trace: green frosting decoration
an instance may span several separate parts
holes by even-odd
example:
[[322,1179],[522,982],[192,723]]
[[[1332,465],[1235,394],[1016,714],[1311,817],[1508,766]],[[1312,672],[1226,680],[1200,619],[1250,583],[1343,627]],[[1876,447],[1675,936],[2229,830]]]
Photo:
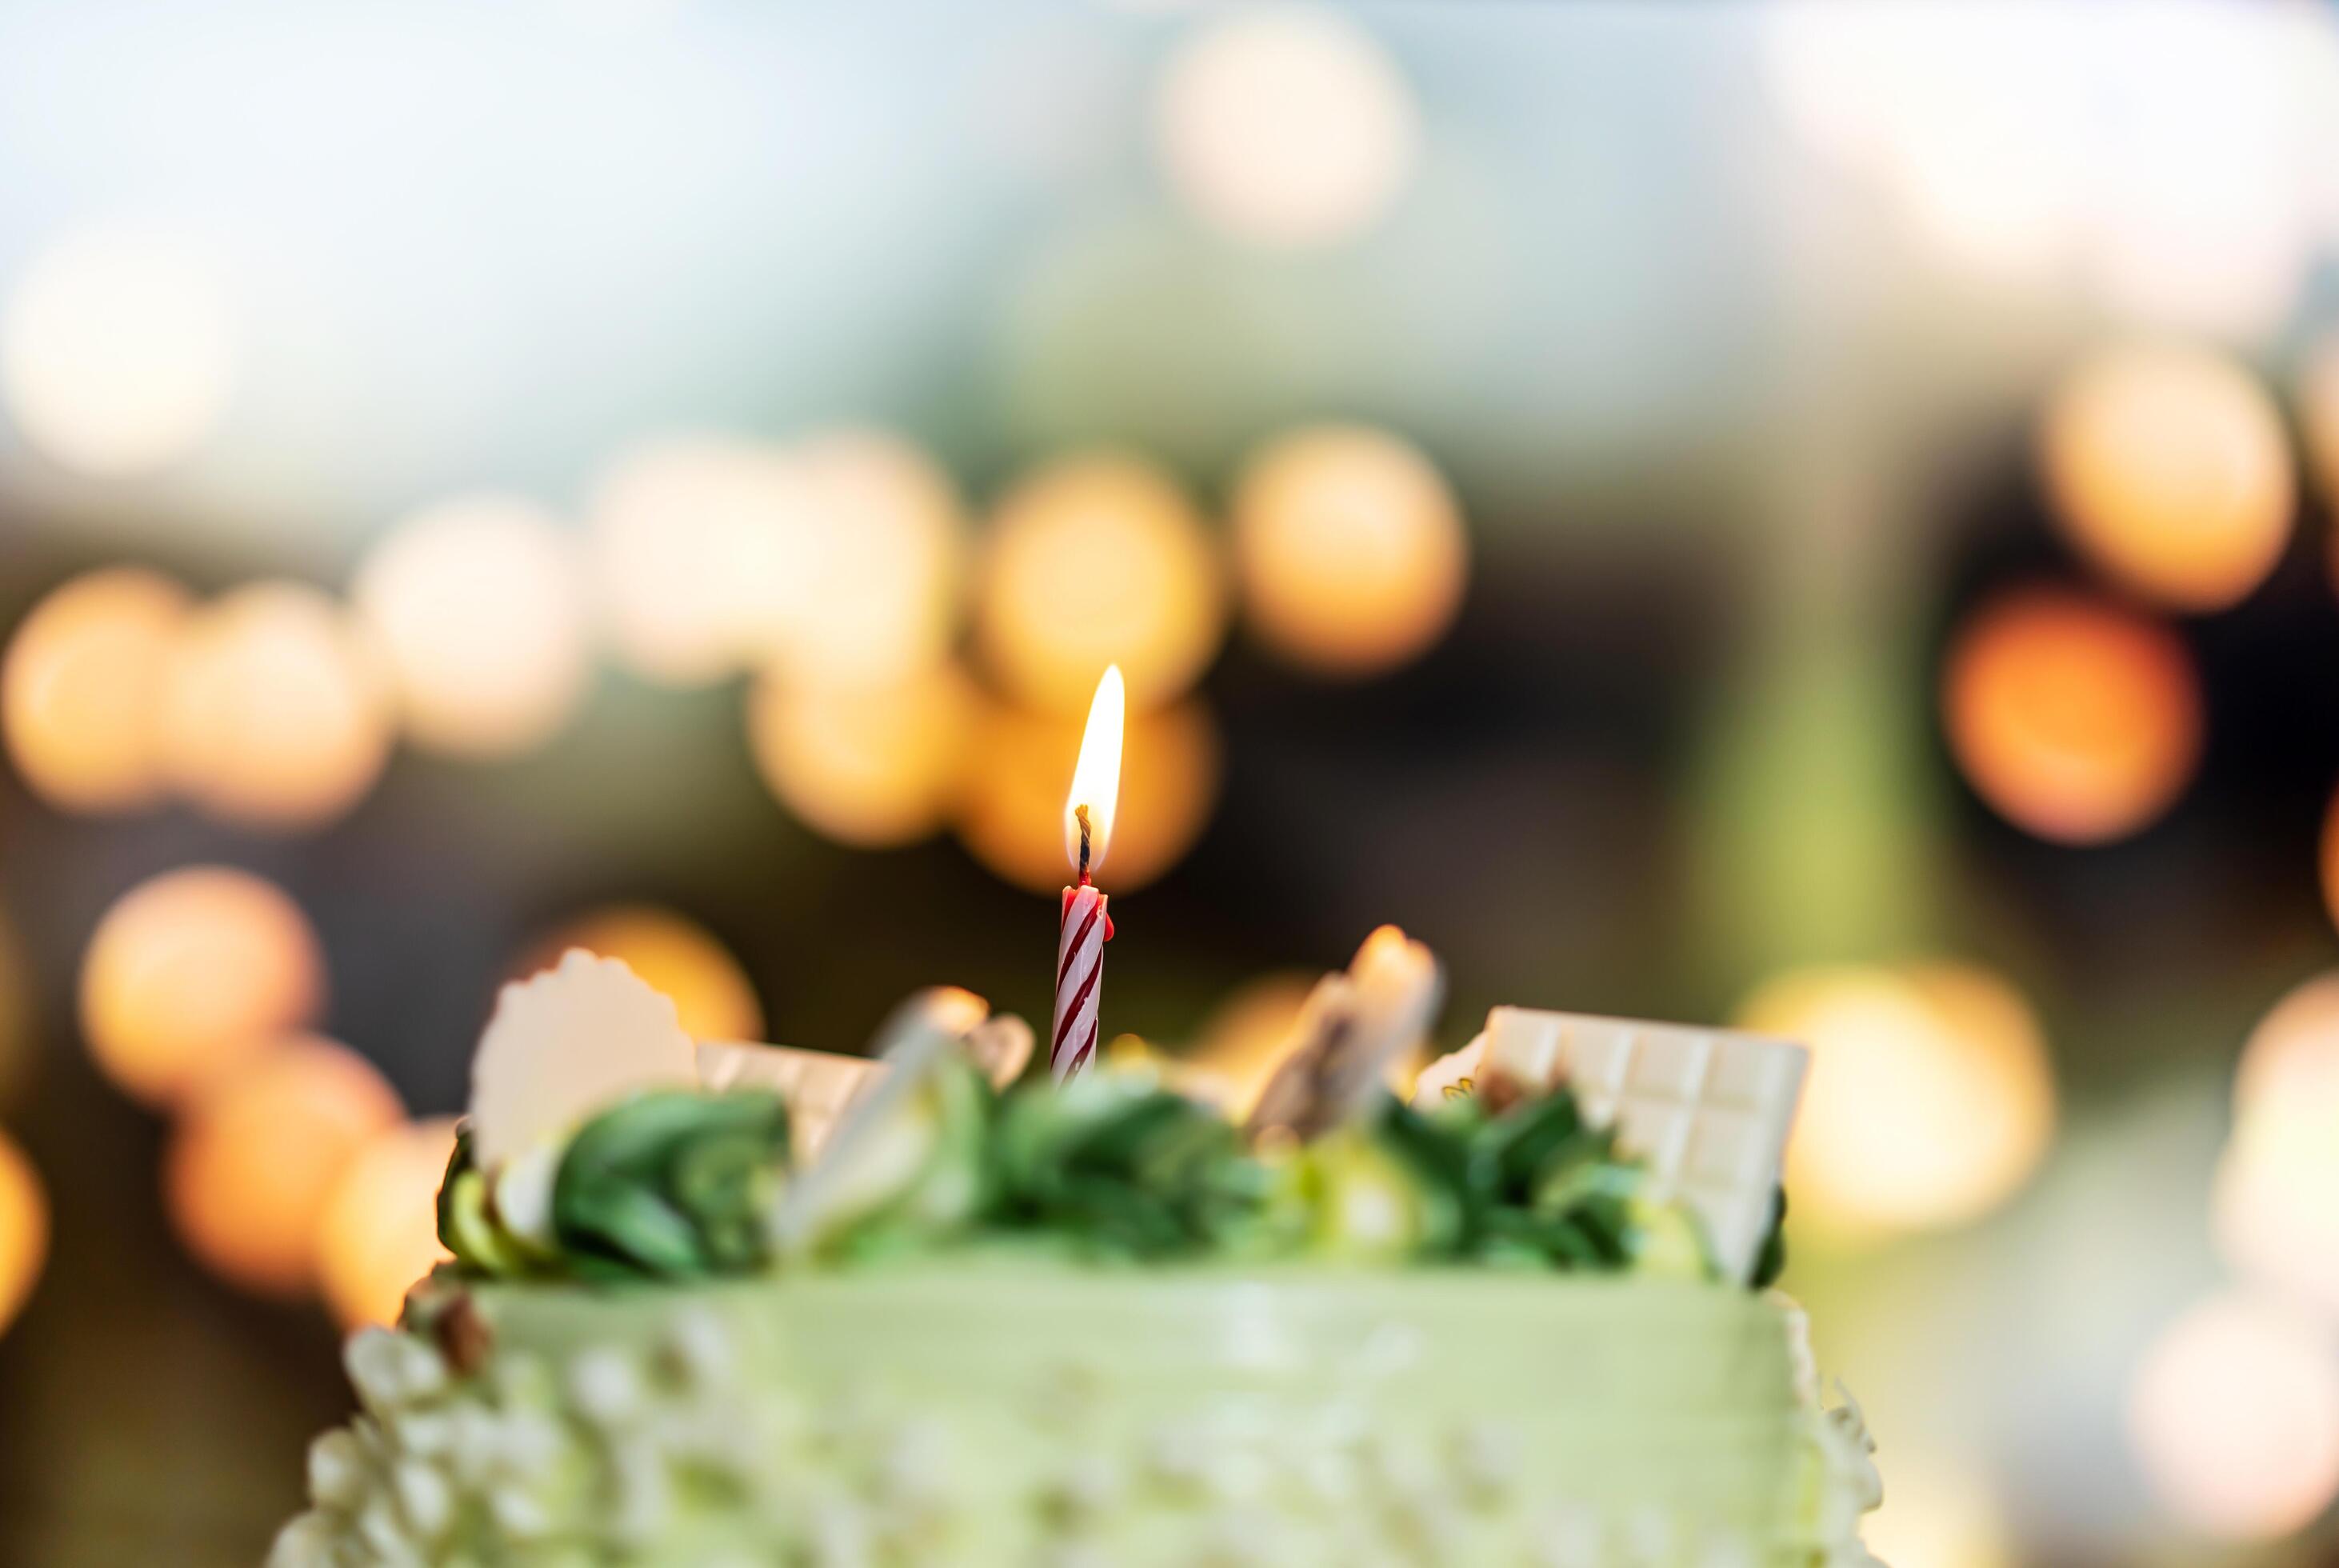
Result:
[[[1425,1113],[1384,1097],[1364,1119],[1303,1144],[1271,1139],[1256,1149],[1217,1111],[1164,1088],[1147,1071],[1097,1067],[1061,1087],[1031,1077],[1001,1093],[957,1050],[947,1050],[888,1087],[804,1169],[791,1169],[786,1104],[771,1092],[650,1091],[621,1101],[586,1122],[559,1154],[551,1190],[551,1256],[526,1245],[497,1214],[494,1186],[460,1137],[439,1202],[439,1232],[466,1273],[686,1279],[801,1266],[861,1266],[958,1247],[1000,1243],[1125,1261],[1314,1258],[1386,1266],[1434,1262],[1547,1270],[1709,1278],[1713,1271],[1699,1224],[1684,1206],[1651,1198],[1642,1166],[1618,1151],[1613,1129],[1590,1126],[1565,1089],[1492,1114],[1475,1097],[1453,1100]],[[1774,1233],[1758,1284],[1769,1282],[1780,1247]]]
[[1564,1089],[1490,1116],[1475,1099],[1456,1099],[1424,1113],[1387,1100],[1359,1133],[1337,1135],[1305,1147],[1298,1156],[1317,1191],[1318,1237],[1336,1244],[1350,1238],[1336,1224],[1327,1238],[1325,1220],[1350,1211],[1341,1188],[1372,1166],[1357,1152],[1359,1141],[1409,1174],[1416,1218],[1408,1256],[1502,1266],[1705,1277],[1712,1272],[1702,1236],[1686,1209],[1648,1198],[1643,1168],[1618,1151],[1613,1129],[1587,1125],[1572,1093]]
[[538,1268],[494,1212],[486,1175],[475,1167],[468,1137],[460,1133],[437,1206],[439,1238],[468,1270],[495,1277],[539,1272],[600,1277],[636,1276],[689,1278],[756,1271],[771,1258],[768,1217],[785,1179],[789,1149],[787,1108],[781,1097],[756,1090],[711,1095],[666,1090],[627,1098],[585,1123],[561,1153],[551,1197],[557,1253]]
[[437,1201],[437,1229],[441,1241],[459,1260],[477,1271],[498,1277],[522,1272],[524,1257],[490,1213],[485,1177],[474,1165],[468,1126],[458,1129],[454,1149]]
[[563,1252],[581,1263],[591,1259],[615,1269],[676,1277],[751,1272],[770,1256],[767,1216],[784,1181],[789,1151],[787,1106],[779,1096],[756,1090],[711,1095],[670,1090],[630,1097],[589,1120],[566,1149],[555,1180],[553,1214]]
[[849,1260],[930,1249],[935,1239],[962,1229],[984,1207],[988,1186],[986,1159],[997,1097],[988,1080],[962,1051],[943,1051],[881,1086],[869,1104],[846,1113],[846,1119],[802,1177],[773,1223],[786,1253]]
[[1092,1253],[1142,1259],[1255,1251],[1266,1247],[1273,1173],[1245,1151],[1238,1130],[1216,1111],[1158,1085],[1149,1074],[1100,1069],[1078,1076],[1061,1088],[1028,1078],[1002,1101],[988,1153],[992,1197],[985,1219],[997,1228],[1060,1235]]

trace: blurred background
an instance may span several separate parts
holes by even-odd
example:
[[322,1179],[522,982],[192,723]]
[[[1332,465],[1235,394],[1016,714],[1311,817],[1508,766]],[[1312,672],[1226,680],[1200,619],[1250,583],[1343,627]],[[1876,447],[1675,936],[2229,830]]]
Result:
[[1426,939],[1450,968],[1449,1049],[1497,1001],[1755,1025],[1811,1040],[1817,1060],[1793,1162],[1792,1287],[1880,1436],[1890,1493],[1873,1540],[1894,1567],[2339,1561],[2339,605],[2329,505],[2339,454],[2339,18],[2309,3],[1212,5],[1151,0],[822,7],[712,0],[9,1],[0,36],[0,1561],[249,1563],[298,1500],[304,1440],[346,1409],[338,1328],[385,1315],[433,1253],[428,1206],[496,986],[571,942],[624,957],[676,998],[694,1031],[852,1050],[906,991],[944,981],[1046,1014],[1065,782],[1096,672],[1119,659],[1132,699],[1105,1027],[1118,1044],[1254,1078],[1311,978],[1385,920]]

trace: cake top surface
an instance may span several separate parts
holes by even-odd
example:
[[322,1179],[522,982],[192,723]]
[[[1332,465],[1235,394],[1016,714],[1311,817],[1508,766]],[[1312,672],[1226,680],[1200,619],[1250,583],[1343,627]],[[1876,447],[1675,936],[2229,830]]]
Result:
[[895,1011],[867,1058],[748,1044],[689,1044],[662,999],[617,963],[572,952],[555,969],[506,990],[474,1063],[475,1102],[439,1199],[439,1226],[459,1276],[588,1286],[887,1268],[946,1256],[959,1268],[990,1257],[1075,1267],[1459,1268],[1763,1284],[1777,1272],[1778,1165],[1803,1066],[1799,1048],[1724,1032],[1497,1008],[1485,1034],[1425,1073],[1410,1104],[1386,1088],[1391,1063],[1417,1046],[1434,1016],[1437,971],[1426,951],[1387,927],[1318,989],[1261,1102],[1242,1124],[1148,1068],[1095,1064],[1059,1085],[1033,1058],[1031,1031],[962,990],[923,991]]

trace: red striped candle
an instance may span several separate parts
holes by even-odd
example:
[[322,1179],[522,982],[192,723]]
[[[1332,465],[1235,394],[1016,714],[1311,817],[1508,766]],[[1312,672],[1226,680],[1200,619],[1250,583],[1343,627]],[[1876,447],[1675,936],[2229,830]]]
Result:
[[1103,945],[1114,933],[1105,894],[1091,883],[1108,845],[1118,794],[1125,699],[1121,675],[1116,666],[1107,668],[1095,694],[1065,810],[1066,848],[1078,881],[1063,890],[1050,1055],[1053,1080],[1061,1084],[1093,1060],[1098,1041]]
[[1063,891],[1051,1060],[1053,1078],[1059,1084],[1092,1060],[1097,1044],[1103,944],[1112,932],[1104,894],[1086,880]]

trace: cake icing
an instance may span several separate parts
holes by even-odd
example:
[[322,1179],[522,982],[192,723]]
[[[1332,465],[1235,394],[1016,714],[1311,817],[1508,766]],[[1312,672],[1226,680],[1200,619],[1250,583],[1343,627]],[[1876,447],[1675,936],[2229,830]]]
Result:
[[365,1415],[311,1453],[312,1507],[279,1541],[277,1568],[382,1563],[1545,1563],[1566,1568],[1868,1563],[1855,1528],[1877,1487],[1856,1405],[1826,1412],[1797,1383],[1798,1314],[1781,1299],[1685,1282],[1414,1272],[1153,1270],[1110,1273],[994,1259],[981,1267],[941,1267],[613,1294],[574,1287],[439,1286],[419,1294],[405,1327],[361,1334],[347,1357]]
[[[881,1071],[807,1072],[803,1057],[724,1047],[720,1082],[630,1092],[498,1164],[463,1137],[439,1201],[441,1235],[457,1257],[410,1295],[401,1326],[353,1337],[346,1361],[363,1411],[311,1452],[311,1507],[281,1533],[271,1568],[565,1563],[1000,1564],[1545,1564],[1560,1568],[1862,1568],[1859,1521],[1881,1497],[1863,1416],[1848,1395],[1824,1406],[1801,1310],[1767,1287],[1780,1262],[1775,1162],[1701,1157],[1719,1127],[1730,1150],[1775,1149],[1801,1067],[1791,1047],[1648,1027],[1613,1050],[1615,1022],[1531,1013],[1503,1021],[1410,1108],[1366,1080],[1342,1042],[1385,1054],[1388,1030],[1356,1027],[1338,1011],[1370,986],[1329,986],[1281,1077],[1273,1112],[1244,1129],[1141,1070],[1088,1070],[1060,1087],[1034,1070],[1009,1087],[971,1035],[1001,1025],[963,992],[931,993],[888,1025]],[[525,1106],[526,1064],[558,1062],[525,1019],[563,1017],[559,996],[524,992],[520,1021],[490,1029],[500,1104]],[[834,1081],[811,1154],[789,1088]],[[1661,1121],[1671,1142],[1652,1157],[1630,1139]]]

